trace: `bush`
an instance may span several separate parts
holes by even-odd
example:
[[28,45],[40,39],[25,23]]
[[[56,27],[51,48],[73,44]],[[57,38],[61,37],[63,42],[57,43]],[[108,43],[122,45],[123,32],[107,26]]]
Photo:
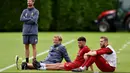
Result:
[[[39,10],[40,14],[39,20],[38,25],[39,23],[39,30],[42,31],[88,31],[97,29],[94,27],[97,25],[93,25],[92,22],[93,20],[97,18],[97,17],[102,11],[111,9],[115,9],[116,4],[115,0],[36,0],[35,7]],[[26,0],[1,0],[0,5],[1,5],[0,10],[1,14],[0,12],[0,31],[21,31],[23,23],[19,21],[22,10],[26,8],[27,7]]]
[[59,0],[60,4],[59,2],[60,6],[60,10],[59,13],[60,11],[58,18],[57,30],[60,31],[84,31],[93,30],[97,29],[94,27],[97,25],[93,25],[92,22],[93,20],[97,18],[97,17],[102,11],[106,10],[113,9],[115,8],[114,1],[112,0],[96,0],[98,1],[94,0]]
[[38,4],[40,6],[39,13],[40,11],[39,24],[39,30],[42,31],[49,31],[51,22],[52,20],[51,11],[52,13],[51,7],[52,3],[51,0],[40,0],[40,5]]

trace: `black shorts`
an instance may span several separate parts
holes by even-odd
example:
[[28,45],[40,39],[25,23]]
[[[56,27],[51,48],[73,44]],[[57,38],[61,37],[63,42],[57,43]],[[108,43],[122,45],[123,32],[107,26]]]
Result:
[[38,42],[38,36],[36,35],[37,36],[32,35],[34,36],[29,35],[27,36],[23,36],[23,44],[37,44]]

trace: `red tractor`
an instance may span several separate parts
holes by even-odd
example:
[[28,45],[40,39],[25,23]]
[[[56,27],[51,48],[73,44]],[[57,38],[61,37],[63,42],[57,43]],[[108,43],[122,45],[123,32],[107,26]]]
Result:
[[105,11],[103,12],[99,15],[97,20],[95,20],[95,22],[98,26],[99,31],[104,32],[111,31],[115,31],[120,29],[124,29],[130,31],[130,0],[117,0],[117,5],[118,3],[117,8],[118,9]]

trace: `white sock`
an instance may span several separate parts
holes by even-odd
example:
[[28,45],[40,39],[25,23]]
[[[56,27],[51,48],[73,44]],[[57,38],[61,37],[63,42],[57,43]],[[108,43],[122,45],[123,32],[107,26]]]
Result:
[[41,67],[38,69],[42,70],[46,70],[46,67]]
[[80,67],[81,70],[86,70],[86,66],[84,67]]
[[41,63],[40,64],[42,67],[46,67],[46,64],[45,63]]

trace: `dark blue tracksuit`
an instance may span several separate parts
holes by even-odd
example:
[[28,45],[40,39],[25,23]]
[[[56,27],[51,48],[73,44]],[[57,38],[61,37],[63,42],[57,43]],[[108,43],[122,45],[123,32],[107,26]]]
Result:
[[56,63],[61,63],[63,59],[64,58],[66,62],[71,62],[70,58],[66,50],[65,46],[64,46],[61,44],[57,45],[51,46],[51,49],[50,47],[49,53],[45,60],[40,62],[41,63],[51,64]]
[[37,36],[38,34],[38,22],[37,24],[39,16],[39,11],[35,8],[26,8],[28,9],[24,9],[21,15],[20,20],[20,21],[24,22],[23,27],[23,31],[22,29],[23,33],[23,43],[26,44],[36,44],[38,40]]

